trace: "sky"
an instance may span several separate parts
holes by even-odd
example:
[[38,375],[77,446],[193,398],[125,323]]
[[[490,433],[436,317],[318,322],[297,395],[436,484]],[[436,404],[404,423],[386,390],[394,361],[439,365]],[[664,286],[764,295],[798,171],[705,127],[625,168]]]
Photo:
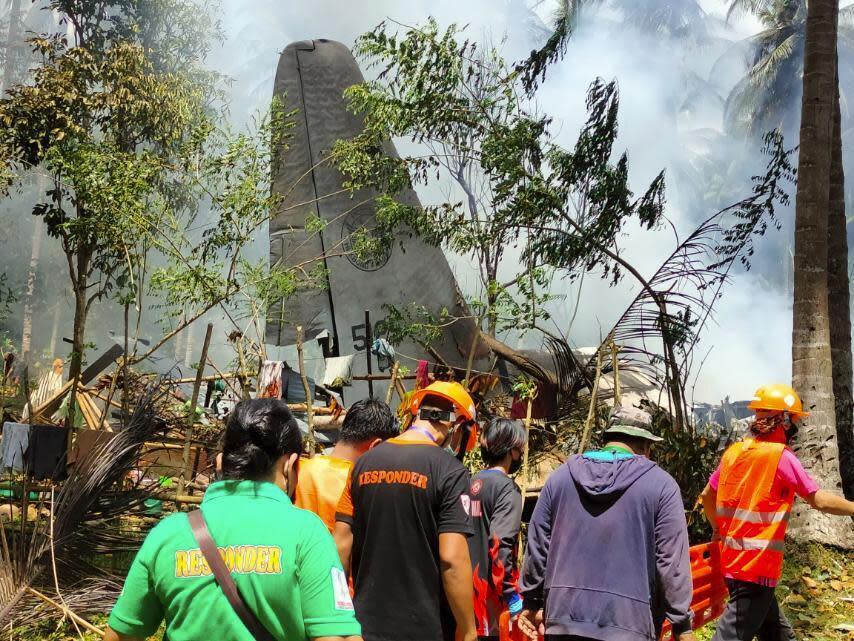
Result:
[[[685,201],[675,166],[685,153],[695,131],[722,130],[722,110],[718,100],[701,101],[690,113],[673,117],[673,102],[682,94],[685,69],[707,79],[715,62],[731,42],[757,32],[759,24],[752,16],[738,16],[726,23],[724,3],[713,0],[702,0],[701,5],[710,17],[710,40],[698,49],[614,27],[614,15],[596,15],[584,20],[564,59],[553,67],[537,98],[538,109],[554,118],[554,132],[560,143],[571,146],[586,115],[584,107],[585,90],[595,77],[618,80],[621,97],[619,151],[628,150],[631,183],[638,192],[663,168],[668,176],[668,217],[681,236],[691,231],[700,216],[709,215]],[[405,3],[390,0],[289,2],[279,0],[223,0],[225,44],[212,54],[211,65],[234,78],[232,86],[232,116],[239,122],[269,98],[279,52],[292,41],[324,37],[352,45],[358,36],[386,18],[407,25],[418,24],[433,15],[442,27],[454,22],[466,26],[469,37],[496,43],[507,60],[518,60],[544,40],[556,3],[545,1],[530,10],[524,1],[494,0],[411,0]],[[692,383],[694,400],[716,402],[727,396],[733,399],[749,398],[759,384],[790,379],[791,306],[788,292],[769,286],[760,243],[755,261],[761,268],[735,274],[716,309],[715,320],[704,333],[698,353],[705,361]],[[576,346],[595,345],[638,292],[629,280],[614,288],[591,274],[585,278],[571,338]],[[632,229],[618,242],[622,253],[645,274],[651,274],[674,247],[674,234],[664,231],[653,234]],[[552,292],[565,297],[551,305],[556,324],[565,330],[574,311],[577,285],[559,279]],[[472,293],[478,284],[475,272],[464,258],[448,256],[464,292]],[[737,62],[716,76],[713,83],[723,95],[743,70]],[[789,242],[792,231],[786,223],[772,243]],[[421,190],[422,202],[430,202],[437,194]],[[519,344],[533,347],[530,336]]]
[[[726,4],[718,0],[700,0],[709,33],[700,43],[677,40],[640,33],[620,23],[620,16],[610,9],[585,16],[563,59],[552,67],[536,98],[537,111],[553,117],[552,135],[564,146],[571,147],[585,118],[586,87],[597,77],[617,80],[621,96],[620,133],[614,153],[628,152],[631,187],[642,193],[653,177],[665,169],[667,184],[667,216],[680,238],[689,233],[699,221],[714,213],[693,200],[690,186],[678,169],[697,151],[722,139],[722,99],[744,71],[744,63],[739,55],[722,56],[736,42],[758,31],[756,18],[740,15],[725,21]],[[414,26],[433,16],[442,28],[454,23],[466,27],[466,36],[483,43],[493,43],[510,63],[523,58],[547,39],[557,0],[409,0],[405,3],[394,0],[221,0],[224,41],[213,45],[207,66],[231,77],[228,89],[231,119],[241,126],[269,104],[280,52],[291,42],[315,38],[334,39],[351,46],[358,36],[386,20]],[[749,398],[758,385],[790,379],[791,323],[791,263],[786,251],[792,244],[791,212],[781,217],[782,230],[770,232],[758,246],[751,272],[737,269],[716,308],[715,320],[702,335],[696,362],[703,361],[689,387],[695,401],[717,402],[727,396],[733,399]],[[568,334],[573,346],[595,346],[639,291],[629,278],[613,288],[593,274],[588,274],[581,285],[559,278],[553,282],[551,293],[560,297],[549,305],[557,329]],[[652,234],[630,226],[618,241],[620,252],[645,275],[650,276],[678,242],[669,228]],[[47,344],[49,334],[61,334],[70,323],[71,298],[61,285],[65,280],[51,278],[44,286],[60,288],[46,297],[57,304],[36,320],[35,340]],[[103,348],[120,331],[121,320],[106,302],[96,308],[89,336]],[[159,370],[181,360],[193,363],[204,329],[201,323],[193,329],[192,340],[162,351]],[[447,255],[464,294],[475,295],[478,284],[475,269],[465,257]],[[52,271],[65,269],[54,238],[42,240],[42,260]],[[16,217],[16,238],[28,248],[33,217]],[[214,341],[214,355],[222,368],[233,355],[217,331]],[[759,145],[738,144],[726,149],[734,157],[744,153],[760,162]],[[692,83],[703,88],[689,108],[677,108]],[[268,252],[267,230],[261,230],[253,246],[259,258]],[[539,348],[535,335],[509,338],[513,346]],[[422,203],[434,203],[443,195],[440,189],[420,189]],[[749,192],[749,175],[733,190],[741,198]],[[13,215],[22,205],[5,200],[0,207]],[[396,141],[399,149],[406,151],[407,141]],[[26,264],[21,263],[19,276],[25,277]],[[17,317],[7,324],[20,327]],[[507,253],[510,266],[515,255]]]

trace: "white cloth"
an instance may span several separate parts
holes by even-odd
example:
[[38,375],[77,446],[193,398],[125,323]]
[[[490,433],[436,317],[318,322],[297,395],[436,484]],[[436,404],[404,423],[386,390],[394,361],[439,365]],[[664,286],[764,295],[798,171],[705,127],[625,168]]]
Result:
[[[57,393],[63,387],[63,377],[61,369],[58,373],[51,369],[40,377],[37,388],[30,398],[30,403],[33,409],[38,408]],[[21,419],[25,422],[29,419],[29,405],[25,405]]]
[[326,367],[322,384],[326,387],[337,387],[348,386],[352,383],[354,355],[326,358],[325,363]]
[[259,378],[259,389],[258,398],[275,398],[280,399],[282,396],[281,384],[282,386],[282,375],[283,363],[280,361],[273,361],[265,360],[262,366]]

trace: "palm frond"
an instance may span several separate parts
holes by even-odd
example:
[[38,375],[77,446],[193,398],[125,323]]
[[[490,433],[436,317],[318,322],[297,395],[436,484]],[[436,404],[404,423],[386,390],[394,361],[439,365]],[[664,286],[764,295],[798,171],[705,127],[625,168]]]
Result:
[[559,415],[565,415],[576,401],[580,391],[591,386],[595,373],[586,369],[586,363],[581,362],[566,339],[548,334],[546,338],[546,350],[551,356],[557,382],[556,397],[557,410]]
[[533,50],[527,59],[517,64],[515,68],[516,72],[521,74],[523,86],[528,93],[532,93],[545,77],[548,66],[556,62],[563,57],[569,40],[578,27],[581,11],[584,6],[592,0],[561,0],[560,5],[555,15],[553,32],[540,50]]
[[733,15],[744,13],[748,13],[757,14],[767,12],[771,10],[775,4],[775,0],[732,0],[726,14],[726,20],[729,21]]
[[[118,585],[119,581],[90,562],[94,553],[130,552],[137,548],[141,537],[140,533],[121,529],[117,517],[139,507],[151,493],[138,486],[124,487],[125,479],[137,463],[142,446],[167,426],[156,416],[155,409],[165,394],[160,387],[152,387],[146,391],[125,427],[110,441],[94,449],[74,466],[52,501],[39,502],[40,517],[30,520],[24,510],[19,528],[0,524],[0,626],[4,627],[32,609],[33,601],[26,590],[34,586],[53,591],[55,581],[65,584],[74,584],[91,577],[100,578],[104,585]],[[55,561],[58,570],[55,578],[50,568]],[[26,497],[28,490],[25,484],[23,491]]]
[[763,152],[770,157],[764,175],[755,177],[751,195],[715,213],[701,224],[667,257],[614,325],[598,349],[584,367],[589,372],[599,353],[609,349],[613,341],[621,345],[621,365],[625,371],[636,371],[667,388],[672,411],[684,410],[684,388],[699,335],[710,318],[733,266],[738,262],[749,268],[755,238],[764,234],[770,224],[776,224],[775,206],[788,204],[788,183],[794,180],[794,170],[790,162],[792,151],[784,148],[782,136],[776,131],[766,136]]

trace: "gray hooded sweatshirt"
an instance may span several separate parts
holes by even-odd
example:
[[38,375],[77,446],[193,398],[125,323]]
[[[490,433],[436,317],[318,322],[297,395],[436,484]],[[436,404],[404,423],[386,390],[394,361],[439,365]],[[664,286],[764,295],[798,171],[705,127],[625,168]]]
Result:
[[586,456],[574,456],[551,475],[541,493],[528,529],[528,544],[521,587],[526,609],[545,609],[546,635],[580,635],[604,641],[656,641],[665,617],[670,620],[676,633],[691,629],[692,582],[688,550],[689,546],[683,503],[675,479],[644,456],[613,457],[608,460],[595,460]]

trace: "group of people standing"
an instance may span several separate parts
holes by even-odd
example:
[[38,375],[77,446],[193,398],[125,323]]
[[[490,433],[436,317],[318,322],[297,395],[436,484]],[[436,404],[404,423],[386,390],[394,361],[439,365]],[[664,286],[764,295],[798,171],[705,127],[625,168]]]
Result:
[[[401,434],[391,408],[379,401],[363,400],[349,408],[336,446],[329,455],[304,459],[300,431],[285,403],[266,398],[241,402],[229,417],[223,442],[222,479],[209,487],[198,512],[172,514],[151,530],[133,563],[121,595],[110,616],[107,641],[131,641],[152,636],[164,620],[169,641],[208,639],[358,641],[470,641],[498,638],[498,619],[504,612],[527,637],[567,641],[655,641],[667,619],[677,641],[693,640],[691,610],[692,587],[684,506],[677,482],[651,460],[653,448],[661,439],[652,433],[650,415],[636,408],[615,407],[604,434],[605,446],[568,459],[545,483],[528,526],[527,547],[520,575],[517,560],[524,498],[512,478],[521,465],[527,434],[520,422],[496,417],[478,430],[473,400],[459,383],[438,382],[416,392],[411,399],[412,424]],[[774,597],[783,557],[782,542],[795,493],[823,512],[854,516],[854,503],[818,488],[786,445],[804,412],[795,392],[784,385],[761,388],[751,405],[758,417],[748,438],[729,447],[701,498],[722,550],[722,563],[731,599],[715,633],[717,641],[795,638]],[[461,459],[478,444],[486,467],[471,478]]]

